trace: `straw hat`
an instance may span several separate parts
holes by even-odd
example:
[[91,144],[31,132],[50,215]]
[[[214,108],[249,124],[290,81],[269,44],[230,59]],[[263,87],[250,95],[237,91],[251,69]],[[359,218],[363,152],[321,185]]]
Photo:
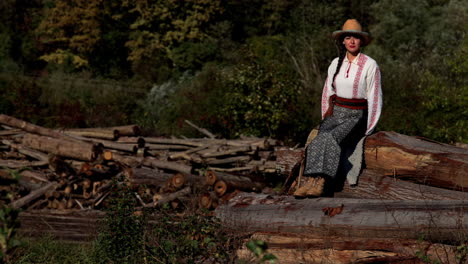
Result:
[[369,44],[371,40],[370,34],[367,32],[363,32],[362,29],[361,24],[355,19],[348,19],[343,25],[341,30],[335,31],[332,33],[332,37],[337,40],[344,34],[350,33],[359,35],[362,37],[362,41],[361,46],[365,46]]

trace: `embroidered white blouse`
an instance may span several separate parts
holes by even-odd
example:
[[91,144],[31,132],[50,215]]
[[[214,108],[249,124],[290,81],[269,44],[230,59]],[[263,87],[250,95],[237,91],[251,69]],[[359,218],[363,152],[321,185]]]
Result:
[[325,82],[322,95],[322,120],[329,107],[329,97],[335,94],[340,97],[352,99],[367,99],[368,103],[368,115],[366,135],[371,134],[375,127],[380,117],[382,106],[382,100],[381,77],[379,68],[375,60],[360,52],[356,58],[351,63],[345,55],[341,68],[335,79],[336,92],[332,86],[332,81],[338,62],[338,58],[335,58],[330,65],[328,69],[328,76]]

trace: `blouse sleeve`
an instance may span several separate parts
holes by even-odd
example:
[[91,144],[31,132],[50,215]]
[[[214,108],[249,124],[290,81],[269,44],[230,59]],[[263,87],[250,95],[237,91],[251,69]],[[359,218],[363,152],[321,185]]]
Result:
[[334,73],[336,69],[337,63],[337,59],[335,59],[330,65],[328,69],[328,74],[324,84],[322,95],[321,106],[321,111],[322,121],[324,118],[326,113],[330,106],[329,103],[329,97],[335,94],[332,87],[332,81]]
[[381,84],[381,77],[380,70],[377,64],[375,62],[369,70],[369,74],[367,76],[367,89],[368,111],[368,115],[366,135],[370,135],[373,131],[380,117],[383,102]]

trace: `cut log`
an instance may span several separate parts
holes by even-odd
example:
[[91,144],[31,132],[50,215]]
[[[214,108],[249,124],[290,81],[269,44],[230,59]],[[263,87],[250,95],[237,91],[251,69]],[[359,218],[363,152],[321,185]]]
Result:
[[[457,251],[456,246],[453,246],[412,239],[374,238],[354,238],[332,237],[321,237],[306,233],[300,234],[286,234],[256,233],[247,239],[267,242],[268,248],[268,253],[274,254],[283,263],[289,264],[304,263],[334,263],[338,264],[359,263],[392,263],[396,264],[409,263],[425,263],[418,258],[416,252],[422,253],[433,263],[459,263],[456,261]],[[247,248],[244,247],[237,251],[238,255],[241,259],[249,259],[251,256]]]
[[148,167],[164,169],[180,172],[186,174],[191,174],[192,168],[193,167],[184,164],[173,162],[159,160],[152,158],[144,158],[142,162],[143,165]]
[[104,157],[102,157],[106,160],[112,160],[129,167],[136,167],[141,165],[142,163],[142,158],[138,157],[135,157],[124,155],[117,153],[106,151],[104,153]]
[[145,207],[153,207],[160,206],[164,204],[172,201],[180,197],[182,197],[190,194],[191,193],[191,189],[190,187],[186,187],[182,189],[173,193],[168,194],[160,196],[157,200],[145,205]]
[[27,195],[19,199],[14,201],[11,203],[11,207],[16,208],[20,208],[28,204],[32,201],[38,198],[43,195],[47,192],[54,190],[59,186],[56,182],[49,182],[42,187],[31,192]]
[[[468,149],[458,147],[408,136],[392,132],[379,132],[367,137],[365,144],[365,164],[367,169],[371,170],[375,170],[380,173],[400,179],[432,186],[437,187],[461,191],[468,190]],[[295,165],[301,161],[303,153],[303,149],[288,149],[282,148],[275,151],[278,172],[287,175],[289,174]]]
[[216,208],[219,204],[219,199],[216,193],[212,192],[206,192],[202,194],[201,193],[199,200],[199,206],[202,208],[207,209],[209,209],[207,210]]
[[9,140],[2,140],[1,142],[6,145],[24,155],[31,157],[40,161],[44,161],[48,160],[48,155],[44,153],[31,149],[15,143]]
[[169,157],[170,160],[175,160],[181,158],[189,160],[193,160],[192,159],[189,154],[203,150],[209,148],[209,146],[207,145],[203,146],[202,146],[190,149],[185,151],[172,154]]
[[[254,182],[251,178],[218,171],[208,170],[204,176],[204,180],[206,185],[213,185],[211,184],[221,181],[225,183],[220,183],[220,187],[226,185],[226,187],[241,190],[256,191],[260,191],[264,186],[264,182]],[[225,193],[221,194],[222,195]]]
[[23,170],[25,171],[21,171],[20,176],[21,174],[21,178],[20,180],[34,181],[41,182],[48,182],[48,180],[46,176],[43,172],[37,171],[27,170]]
[[347,184],[344,185],[344,189],[340,192],[335,192],[335,197],[342,198],[371,199],[398,200],[463,200],[468,201],[468,192],[463,192],[434,187],[410,182],[399,179],[392,176],[385,176],[378,172],[378,171],[365,169],[359,177],[359,182],[357,186],[351,187]]
[[236,155],[239,153],[243,153],[252,151],[252,147],[250,146],[242,146],[238,147],[233,147],[226,150],[221,151],[217,151],[209,153],[202,154],[201,156],[204,158],[208,158],[225,156],[232,155]]
[[111,129],[118,132],[119,137],[122,136],[139,136],[141,133],[141,128],[137,125],[133,124],[131,125],[127,125],[111,127],[110,129]]
[[233,191],[233,188],[230,188],[230,187],[226,182],[222,180],[218,180],[215,184],[214,186],[214,190],[216,194],[220,197],[227,193],[229,191]]
[[248,155],[244,155],[240,156],[236,156],[227,158],[215,159],[206,159],[205,163],[209,165],[222,165],[235,163],[236,165],[243,164],[247,163],[248,162],[252,159],[252,157]]
[[0,136],[9,136],[18,135],[24,133],[24,131],[20,129],[7,129],[5,130],[1,130],[0,132]]
[[304,149],[296,149],[280,147],[280,148],[275,149],[276,163],[276,167],[279,173],[287,175],[291,174],[290,173],[293,169],[296,164],[300,163],[303,158],[304,154]]
[[417,239],[423,235],[428,241],[455,240],[454,234],[458,234],[460,238],[468,235],[468,209],[466,201],[406,201],[328,198],[304,199],[300,200],[287,196],[276,196],[248,193],[241,193],[215,210],[215,214],[225,225],[238,229],[255,232],[312,233],[323,236],[357,237],[368,238],[394,238]]
[[171,186],[177,189],[178,189],[185,185],[188,180],[184,175],[185,174],[179,173],[177,173],[170,178],[170,182]]
[[105,129],[93,128],[85,128],[83,129],[70,129],[64,130],[64,133],[68,135],[75,136],[90,138],[100,139],[115,140],[119,137],[118,131]]
[[54,130],[35,125],[19,119],[9,116],[2,114],[0,114],[0,123],[13,127],[18,128],[31,133],[38,134],[44,136],[54,137],[57,138],[65,136],[64,134]]
[[183,145],[162,144],[146,144],[147,148],[151,150],[188,150],[192,147],[189,146]]
[[106,148],[111,149],[128,152],[133,153],[135,153],[137,147],[134,145],[121,143],[107,140],[92,138],[76,137],[77,139],[82,140],[86,142],[90,142],[96,144],[102,144],[102,146]]
[[468,189],[468,150],[463,148],[399,134],[394,132],[379,132],[367,138],[365,145],[366,147],[365,155],[366,165],[368,169],[380,171],[388,175],[392,175],[398,178],[438,187],[463,191]]
[[0,167],[5,167],[13,169],[18,169],[30,167],[39,167],[43,166],[48,165],[48,161],[34,161],[16,160],[0,160]]
[[200,132],[205,135],[212,139],[216,138],[215,137],[215,135],[210,132],[206,129],[205,128],[201,128],[197,126],[188,120],[185,120],[185,124],[186,123]]
[[18,233],[24,236],[33,237],[42,237],[47,234],[51,234],[56,239],[74,242],[90,242],[96,238],[99,230],[99,221],[103,219],[105,215],[105,212],[94,210],[66,210],[62,211],[54,210],[34,210],[32,211],[24,211],[19,214],[19,219],[21,223],[21,226]]
[[186,146],[197,147],[203,146],[203,144],[202,143],[198,143],[190,140],[178,139],[159,138],[145,137],[144,138],[144,139],[146,143],[163,144],[182,145]]
[[87,161],[93,161],[99,155],[101,150],[98,146],[84,142],[72,141],[61,138],[56,138],[41,136],[30,134],[26,134],[23,138],[22,143],[26,146],[34,149],[53,154],[60,156],[72,158]]
[[162,185],[170,179],[173,175],[172,173],[167,173],[160,171],[156,169],[152,169],[147,167],[135,167],[134,169],[133,167],[133,172],[129,178],[132,185],[136,186],[141,185],[151,185],[158,186]]

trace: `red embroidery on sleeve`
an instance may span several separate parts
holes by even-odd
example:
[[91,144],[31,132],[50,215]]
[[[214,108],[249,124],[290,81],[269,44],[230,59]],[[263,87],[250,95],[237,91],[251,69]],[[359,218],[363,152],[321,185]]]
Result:
[[368,126],[368,128],[374,127],[376,120],[377,111],[379,100],[380,79],[381,77],[379,68],[377,68],[375,74],[375,83],[372,108],[371,111],[371,116],[370,123]]
[[323,86],[322,101],[321,105],[322,107],[322,117],[323,119],[323,114],[327,111],[328,107],[328,90],[327,88],[328,76],[325,81],[324,88]]
[[367,56],[363,54],[361,54],[357,63],[358,65],[358,71],[356,74],[353,85],[353,98],[358,98],[358,92],[360,77],[361,77],[364,66],[367,60]]

